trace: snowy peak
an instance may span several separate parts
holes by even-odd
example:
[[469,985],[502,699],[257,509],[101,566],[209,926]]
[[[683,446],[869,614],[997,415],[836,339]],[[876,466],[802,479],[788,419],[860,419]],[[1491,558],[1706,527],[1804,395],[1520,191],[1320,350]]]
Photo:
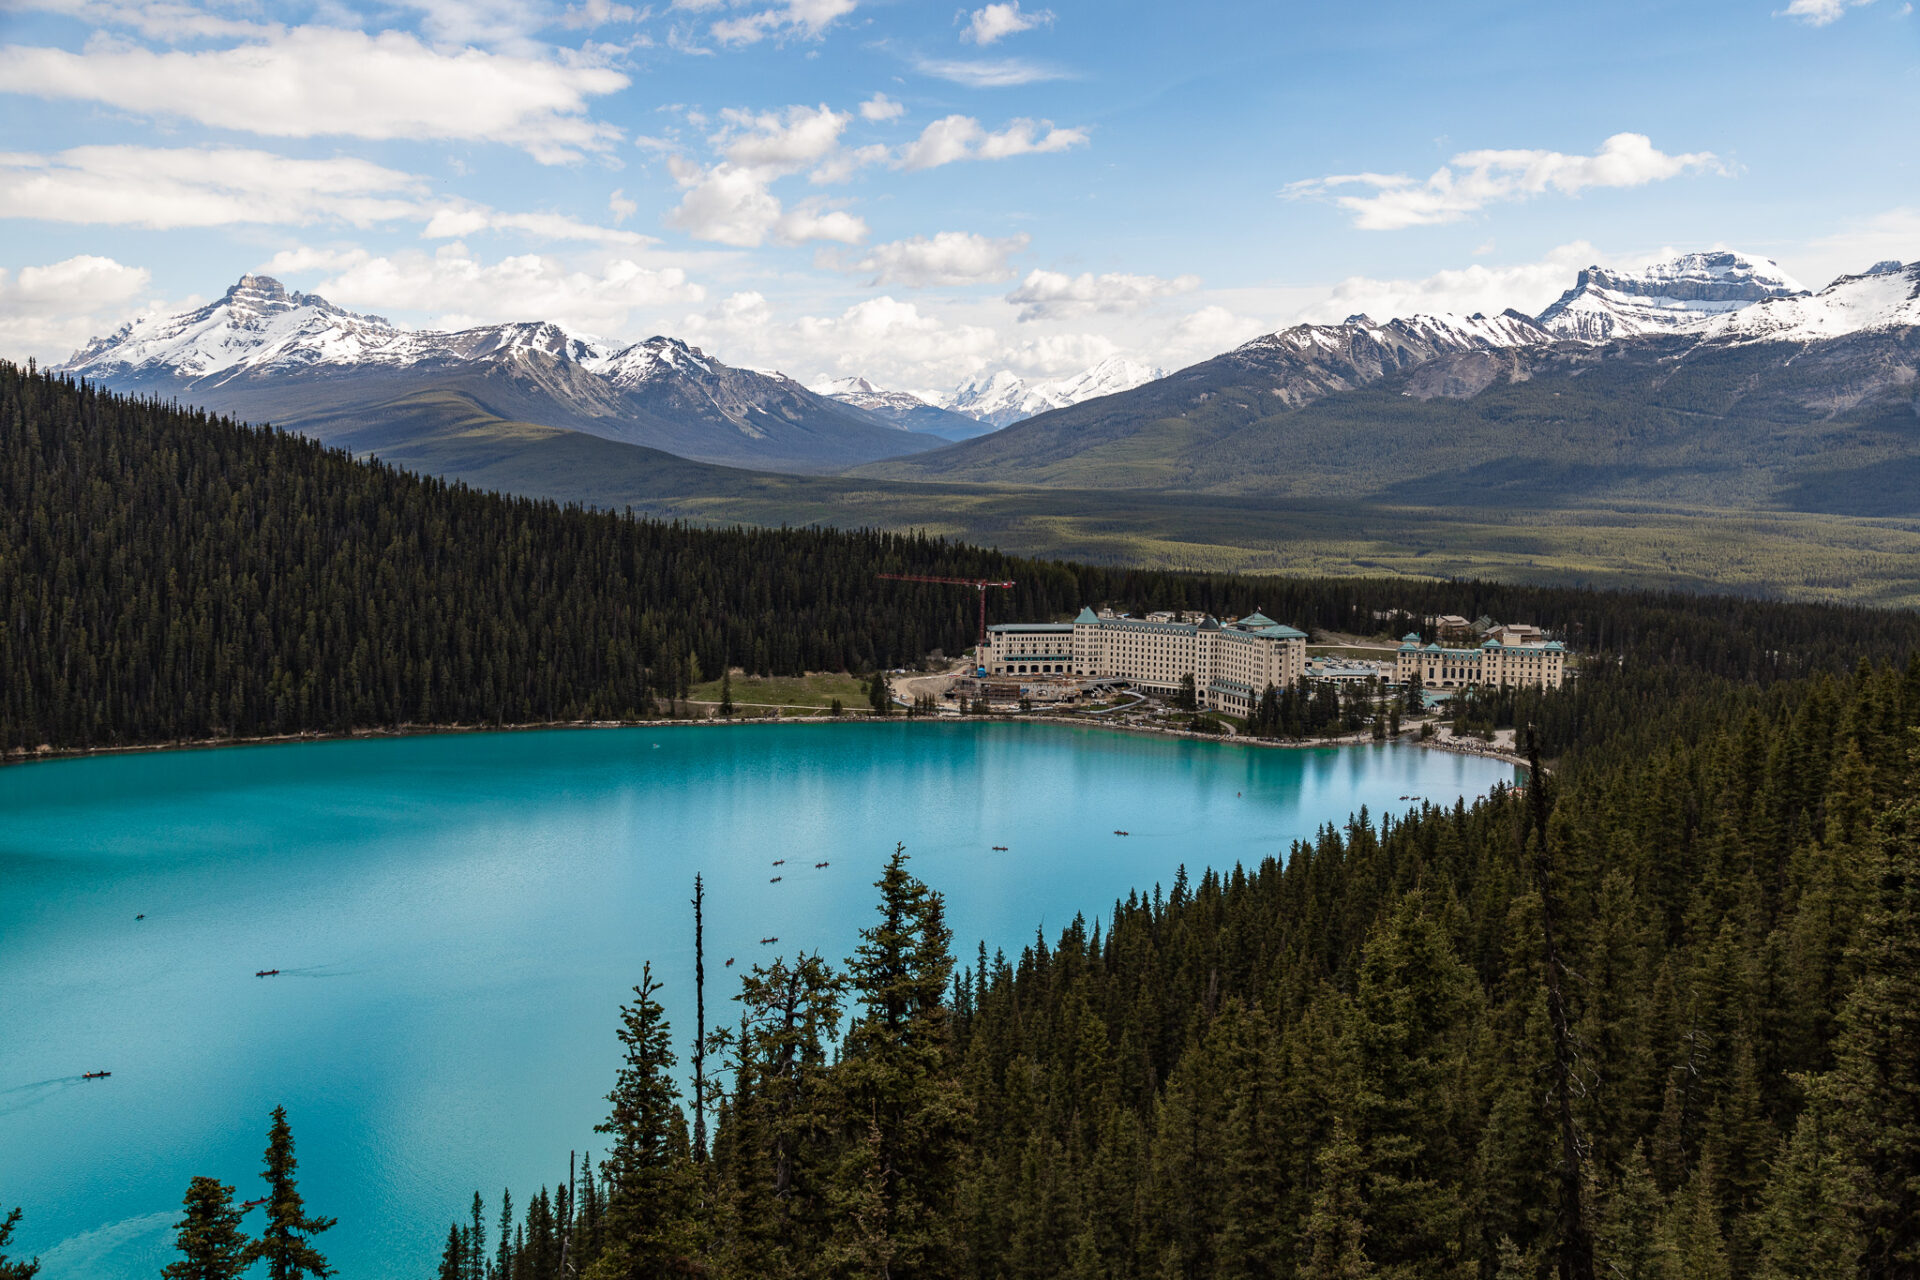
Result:
[[1372,353],[1390,357],[1395,364],[1422,360],[1457,351],[1504,348],[1551,341],[1553,336],[1522,313],[1510,309],[1496,316],[1443,314],[1410,316],[1379,322],[1364,314],[1352,315],[1339,325],[1302,324],[1251,340],[1236,350],[1246,355],[1277,354],[1313,364],[1348,361]]
[[942,407],[999,427],[1055,409],[1128,390],[1166,376],[1165,370],[1120,357],[1109,357],[1073,376],[1030,383],[1006,369],[974,376],[942,399]]
[[919,396],[909,392],[881,388],[863,377],[853,376],[825,380],[808,388],[815,393],[862,409],[903,413],[929,406],[930,402]]
[[1867,331],[1920,325],[1920,261],[1904,265],[1891,261],[1878,263],[1861,275],[1842,276],[1816,294],[1772,298],[1712,320],[1703,337],[1737,342],[1796,342],[1819,341]]
[[1806,293],[1802,286],[1770,259],[1729,251],[1690,253],[1637,271],[1618,271],[1594,265],[1580,272],[1575,285],[1538,316],[1539,324],[1555,337],[1590,342],[1651,334],[1701,332],[1717,318],[1768,299]]

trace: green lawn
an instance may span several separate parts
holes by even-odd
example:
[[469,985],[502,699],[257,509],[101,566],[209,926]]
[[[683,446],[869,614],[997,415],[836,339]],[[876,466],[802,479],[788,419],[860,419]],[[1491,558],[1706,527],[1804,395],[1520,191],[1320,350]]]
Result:
[[[732,699],[737,709],[762,709],[769,707],[827,710],[835,697],[851,712],[864,712],[868,706],[868,694],[860,679],[846,673],[810,673],[798,677],[776,676],[769,677],[749,676],[735,671],[732,681]],[[691,701],[717,704],[721,697],[721,680],[715,679],[694,686],[690,696]]]

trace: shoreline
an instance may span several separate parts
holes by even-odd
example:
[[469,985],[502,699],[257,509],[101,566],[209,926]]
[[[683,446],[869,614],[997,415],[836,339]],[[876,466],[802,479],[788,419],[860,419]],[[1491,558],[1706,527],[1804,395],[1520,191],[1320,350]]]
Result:
[[1528,767],[1525,758],[1490,744],[1468,743],[1439,735],[1423,740],[1412,734],[1377,741],[1367,733],[1315,740],[1253,738],[1238,734],[1210,734],[1178,729],[1116,723],[1058,715],[909,717],[903,714],[876,717],[869,713],[832,716],[823,711],[820,715],[694,719],[566,720],[497,725],[410,725],[331,732],[313,731],[291,734],[168,740],[164,742],[80,748],[18,749],[0,755],[0,767],[118,755],[219,750],[225,748],[471,734],[596,729],[712,728],[790,724],[906,723],[927,719],[934,723],[1030,723],[1260,748],[1291,750],[1399,744],[1496,760],[1520,768]]

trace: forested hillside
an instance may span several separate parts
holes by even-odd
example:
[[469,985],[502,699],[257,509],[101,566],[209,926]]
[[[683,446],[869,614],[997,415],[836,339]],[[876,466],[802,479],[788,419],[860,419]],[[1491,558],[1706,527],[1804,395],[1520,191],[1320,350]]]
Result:
[[844,963],[806,954],[752,969],[707,1047],[709,1148],[674,1083],[690,1035],[666,1026],[649,976],[622,1015],[627,1060],[611,1094],[603,1160],[533,1196],[523,1222],[480,1206],[447,1233],[443,1280],[586,1276],[1101,1278],[1218,1277],[1702,1280],[1915,1276],[1920,1256],[1920,659],[1763,687],[1703,680],[1688,692],[1615,675],[1547,788],[1447,810],[1367,816],[1262,861],[1196,849],[1196,869],[1008,957],[980,953],[958,973],[938,896],[897,856],[881,874],[879,912]]
[[701,529],[494,495],[361,461],[304,439],[0,366],[0,750],[437,723],[497,724],[639,715],[728,663],[768,675],[895,665],[972,643],[976,603],[967,590],[880,581],[881,571],[1012,578],[1019,586],[992,599],[995,618],[1067,618],[1085,602],[1240,614],[1257,607],[1299,626],[1370,632],[1392,624],[1393,611],[1485,614],[1563,629],[1580,650],[1745,679],[1818,670],[1853,652],[1891,652],[1920,633],[1911,614],[1648,593],[1624,595],[1482,583],[1204,576],[1031,561],[918,536],[821,530]]

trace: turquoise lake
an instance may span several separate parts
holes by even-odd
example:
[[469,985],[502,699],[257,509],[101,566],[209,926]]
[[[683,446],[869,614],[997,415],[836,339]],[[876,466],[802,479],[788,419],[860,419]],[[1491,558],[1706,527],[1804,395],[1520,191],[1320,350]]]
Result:
[[503,1185],[517,1201],[565,1178],[569,1149],[591,1148],[618,1057],[616,1009],[651,959],[683,1047],[692,1035],[691,879],[705,875],[709,1023],[732,1021],[727,957],[741,965],[813,948],[839,963],[873,913],[873,880],[897,840],[906,843],[915,873],[946,894],[960,960],[970,963],[977,939],[1016,955],[1036,931],[1106,914],[1129,889],[1171,884],[1176,868],[1250,866],[1356,811],[1403,813],[1410,795],[1449,805],[1514,780],[1511,766],[1405,746],[1273,751],[1035,724],[898,723],[560,731],[333,742],[95,758],[0,769],[0,1205],[26,1208],[15,1246],[44,1260],[43,1280],[92,1280],[158,1274],[189,1177],[209,1173],[255,1197],[270,1108],[288,1107],[309,1208],[341,1219],[319,1242],[344,1277],[430,1277],[449,1223],[480,1188],[494,1216]]

